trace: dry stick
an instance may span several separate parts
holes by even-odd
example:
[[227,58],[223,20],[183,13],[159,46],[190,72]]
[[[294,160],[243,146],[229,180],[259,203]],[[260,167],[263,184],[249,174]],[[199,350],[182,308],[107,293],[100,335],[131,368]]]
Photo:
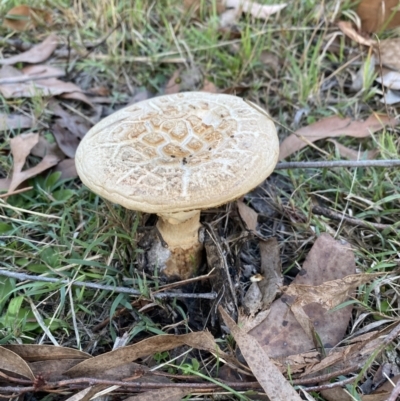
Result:
[[379,230],[384,230],[389,228],[393,228],[393,226],[388,224],[384,224],[369,222],[364,221],[357,218],[352,217],[339,213],[327,208],[319,206],[313,206],[312,211],[315,214],[324,216],[337,221],[343,221],[351,225],[365,228],[369,228],[373,227]]
[[400,166],[400,159],[394,159],[392,160],[363,160],[353,161],[349,160],[331,161],[302,162],[281,162],[276,165],[275,169],[278,170],[284,169],[303,168],[325,168],[348,167],[395,167]]
[[8,197],[9,196],[22,193],[27,191],[33,189],[33,186],[28,186],[30,187],[21,188],[21,189],[10,192],[4,194],[0,194],[0,198]]
[[[67,284],[77,286],[116,292],[117,293],[125,293],[136,296],[142,296],[143,294],[138,290],[130,288],[108,285],[104,285],[79,281],[73,281],[65,279],[60,279],[26,274],[7,271],[5,270],[0,270],[0,276],[4,276],[17,279],[21,281],[25,280],[63,284]],[[194,298],[215,299],[218,295],[214,292],[197,294],[172,292],[163,292],[149,295],[155,298]]]
[[305,387],[304,390],[309,391],[320,391],[337,387],[344,387],[345,385],[350,383],[356,379],[356,376],[341,381],[317,386],[309,387]]

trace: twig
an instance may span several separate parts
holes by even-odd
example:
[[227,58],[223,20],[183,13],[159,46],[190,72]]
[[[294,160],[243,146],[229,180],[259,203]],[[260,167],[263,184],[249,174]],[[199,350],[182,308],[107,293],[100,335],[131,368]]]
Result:
[[23,188],[10,192],[8,192],[4,194],[0,194],[0,198],[2,198],[17,194],[22,193],[29,190],[33,189],[33,187],[31,186]]
[[315,214],[324,216],[337,221],[343,221],[350,225],[357,226],[365,228],[369,228],[373,227],[379,230],[384,230],[389,228],[393,228],[393,226],[388,224],[383,224],[363,221],[363,220],[345,215],[341,213],[339,213],[327,208],[319,206],[313,206],[312,211]]
[[309,387],[305,387],[304,389],[308,391],[320,391],[337,387],[343,387],[347,384],[351,383],[352,382],[356,379],[356,376],[338,382],[330,383],[317,386]]
[[[21,281],[26,280],[33,281],[46,282],[71,285],[109,291],[117,293],[125,293],[136,296],[142,296],[143,294],[138,290],[130,288],[108,285],[103,285],[94,283],[78,281],[73,281],[65,279],[60,279],[26,274],[22,273],[11,272],[6,270],[0,270],[0,276],[4,276],[14,278]],[[191,298],[214,299],[218,296],[215,292],[207,293],[190,293],[168,292],[161,293],[157,293],[153,295],[149,294],[155,298]]]
[[284,169],[305,168],[326,168],[349,167],[395,167],[400,166],[400,159],[394,159],[392,160],[363,160],[353,161],[349,160],[331,161],[302,162],[281,162],[276,165],[275,169],[278,170]]
[[59,78],[63,75],[61,74],[48,74],[50,75],[28,76],[21,76],[5,78],[1,78],[0,80],[0,84],[10,84],[21,83],[31,81],[44,80],[54,78]]

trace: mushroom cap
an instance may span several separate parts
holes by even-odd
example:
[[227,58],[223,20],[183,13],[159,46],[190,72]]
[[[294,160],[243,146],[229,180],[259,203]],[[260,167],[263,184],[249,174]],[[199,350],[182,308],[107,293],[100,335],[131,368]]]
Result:
[[279,143],[274,124],[269,118],[236,96],[198,92],[187,92],[162,96],[139,102],[113,113],[94,126],[81,141],[76,154],[76,165],[78,173],[83,183],[96,193],[112,202],[120,204],[129,209],[158,214],[204,209],[221,205],[238,198],[253,189],[269,176],[277,163],[279,151]]

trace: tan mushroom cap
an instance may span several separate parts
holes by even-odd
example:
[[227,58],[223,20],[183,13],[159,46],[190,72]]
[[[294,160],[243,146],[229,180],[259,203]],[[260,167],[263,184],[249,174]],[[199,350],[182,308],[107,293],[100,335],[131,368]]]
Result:
[[76,154],[76,165],[79,176],[85,185],[104,198],[130,209],[152,213],[170,213],[215,207],[236,199],[256,187],[271,174],[278,160],[279,144],[274,124],[270,119],[236,96],[198,92],[188,92],[158,97],[140,102],[116,112],[104,119],[90,130],[81,141]]

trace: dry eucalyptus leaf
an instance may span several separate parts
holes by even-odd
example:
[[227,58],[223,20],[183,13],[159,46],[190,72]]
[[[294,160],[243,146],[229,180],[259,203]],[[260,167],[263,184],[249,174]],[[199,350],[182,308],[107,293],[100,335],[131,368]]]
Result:
[[253,1],[249,0],[226,0],[221,2],[224,6],[224,12],[221,8],[220,22],[220,26],[224,28],[228,27],[234,24],[238,19],[242,13],[250,14],[252,17],[266,20],[272,15],[277,13],[287,6],[287,4],[273,5],[263,5]]
[[207,332],[196,332],[182,335],[159,335],[139,342],[133,345],[120,348],[115,350],[95,357],[89,360],[82,362],[66,372],[65,374],[71,377],[86,376],[95,374],[102,371],[126,364],[139,358],[159,352],[167,351],[182,345],[187,345],[191,347],[221,354],[219,348],[211,334]]
[[53,360],[70,359],[85,359],[92,358],[89,354],[72,348],[62,347],[58,347],[47,345],[35,345],[37,344],[25,345],[13,344],[11,345],[4,345],[3,347],[17,354],[22,358],[28,362],[43,361]]
[[337,24],[340,30],[348,37],[352,40],[362,45],[368,46],[372,46],[378,43],[374,40],[367,38],[364,37],[357,32],[354,28],[351,22],[347,21],[339,21]]
[[80,90],[78,91],[76,91],[64,93],[60,95],[61,98],[69,100],[77,100],[82,102],[85,103],[91,107],[94,107],[94,105],[92,101]]
[[376,80],[378,82],[389,89],[396,90],[400,90],[400,72],[396,71],[387,71],[382,75],[377,77]]
[[0,113],[0,131],[11,130],[17,130],[27,128],[31,128],[34,123],[34,121],[31,117],[20,114],[6,114]]
[[400,13],[398,7],[398,0],[361,0],[356,11],[360,18],[363,31],[370,33],[377,32],[384,28],[389,29],[400,26]]
[[64,71],[54,67],[46,65],[38,65],[26,66],[21,71],[11,66],[6,66],[6,65],[1,68],[0,73],[0,85],[8,84],[9,85],[36,80],[42,78],[57,77],[61,77],[65,75]]
[[54,359],[52,360],[43,360],[29,363],[29,366],[36,377],[39,373],[45,376],[47,381],[58,381],[68,379],[68,377],[64,376],[62,373],[76,365],[82,361],[82,359]]
[[61,176],[60,177],[61,180],[77,178],[78,176],[75,164],[75,160],[73,159],[64,159],[55,167],[54,171],[57,172],[61,172]]
[[380,41],[375,47],[375,52],[379,61],[377,63],[378,65],[381,64],[385,67],[389,68],[396,71],[400,71],[400,62],[399,58],[400,48],[400,38],[394,38],[392,39],[388,39]]
[[[275,358],[303,353],[315,348],[314,342],[309,337],[297,320],[290,308],[290,304],[294,303],[296,299],[293,295],[289,296],[285,294],[272,303],[269,314],[265,320],[248,333],[253,336],[259,341],[268,355]],[[307,286],[308,291],[313,291],[313,286],[319,286],[328,281],[340,279],[351,274],[355,273],[355,266],[354,255],[349,245],[335,240],[327,234],[323,234],[318,237],[304,262],[302,271],[298,274],[290,286],[299,285]],[[343,339],[351,313],[352,307],[348,306],[333,312],[329,312],[313,298],[313,301],[307,304],[301,303],[308,320],[312,321],[324,347],[330,348]],[[342,288],[338,288],[339,293]]]
[[191,393],[195,391],[195,389],[189,388],[163,388],[165,389],[160,389],[143,392],[138,395],[126,398],[125,401],[181,401],[185,397]]
[[346,158],[350,160],[356,160],[365,159],[369,160],[373,159],[379,154],[379,150],[377,149],[369,151],[358,151],[347,147],[332,139],[328,140],[335,145],[336,149],[341,157]]
[[301,128],[283,140],[280,146],[280,154],[279,159],[282,160],[305,147],[309,144],[321,139],[342,136],[349,136],[357,138],[362,138],[370,136],[373,133],[382,129],[386,126],[396,124],[396,120],[385,115],[373,114],[364,121],[354,121],[349,118],[343,119],[337,116],[328,117],[308,126]]
[[218,309],[225,323],[238,344],[242,354],[249,366],[252,372],[263,389],[271,401],[300,401],[301,397],[297,393],[264,351],[256,339],[239,328],[223,308],[220,305]]
[[323,396],[326,401],[354,401],[354,398],[351,396],[343,388],[339,387],[335,387],[335,388],[323,390],[321,391],[321,395]]
[[283,285],[283,278],[282,273],[280,253],[278,241],[275,237],[272,237],[267,240],[259,242],[261,258],[261,267],[260,272],[263,277],[263,279],[257,283],[263,296],[262,299],[262,309],[264,310],[268,309],[271,304],[279,293],[281,288]]
[[11,182],[7,192],[12,192],[21,184],[26,180],[37,175],[55,165],[61,160],[57,154],[47,153],[40,163],[28,170],[22,171],[24,165],[27,157],[33,148],[39,141],[39,134],[28,133],[19,135],[11,139],[10,142],[11,152],[13,156],[13,172]]
[[42,9],[31,7],[27,5],[20,5],[10,9],[4,17],[3,26],[17,31],[23,31],[34,28],[38,25],[46,24],[48,27],[52,22],[52,18],[51,14],[47,11]]
[[51,127],[52,128],[52,132],[56,140],[58,145],[67,157],[71,158],[75,157],[76,150],[81,140],[91,127],[91,124],[85,119],[79,115],[71,114],[63,109],[56,101],[50,101],[52,102],[48,105],[55,115],[59,117]]
[[[70,92],[80,92],[81,90],[78,86],[70,82],[65,82],[55,78],[46,78],[48,79],[43,79],[25,82],[21,82],[13,84],[4,84],[0,85],[0,92],[6,99],[26,97],[45,96],[55,96]],[[87,102],[91,103],[88,99]]]
[[19,54],[15,56],[10,57],[6,59],[0,59],[0,64],[11,65],[21,62],[24,62],[33,64],[42,62],[48,58],[49,58],[56,48],[58,43],[58,37],[54,34],[49,35],[43,42],[33,47],[29,50],[25,52]]
[[10,350],[0,346],[0,369],[20,375],[29,379],[34,379],[34,375],[27,363],[18,355]]
[[237,200],[236,202],[239,214],[241,218],[245,224],[246,228],[251,231],[256,231],[257,227],[257,225],[258,213],[254,211],[251,207],[247,206],[242,200]]
[[80,391],[77,393],[66,399],[65,401],[89,401],[92,399],[100,401],[99,397],[94,398],[98,392],[108,387],[109,386],[101,385],[103,386],[98,385],[96,386],[92,386]]
[[398,91],[388,90],[385,96],[380,101],[388,105],[392,105],[395,104],[400,103],[400,91]]

